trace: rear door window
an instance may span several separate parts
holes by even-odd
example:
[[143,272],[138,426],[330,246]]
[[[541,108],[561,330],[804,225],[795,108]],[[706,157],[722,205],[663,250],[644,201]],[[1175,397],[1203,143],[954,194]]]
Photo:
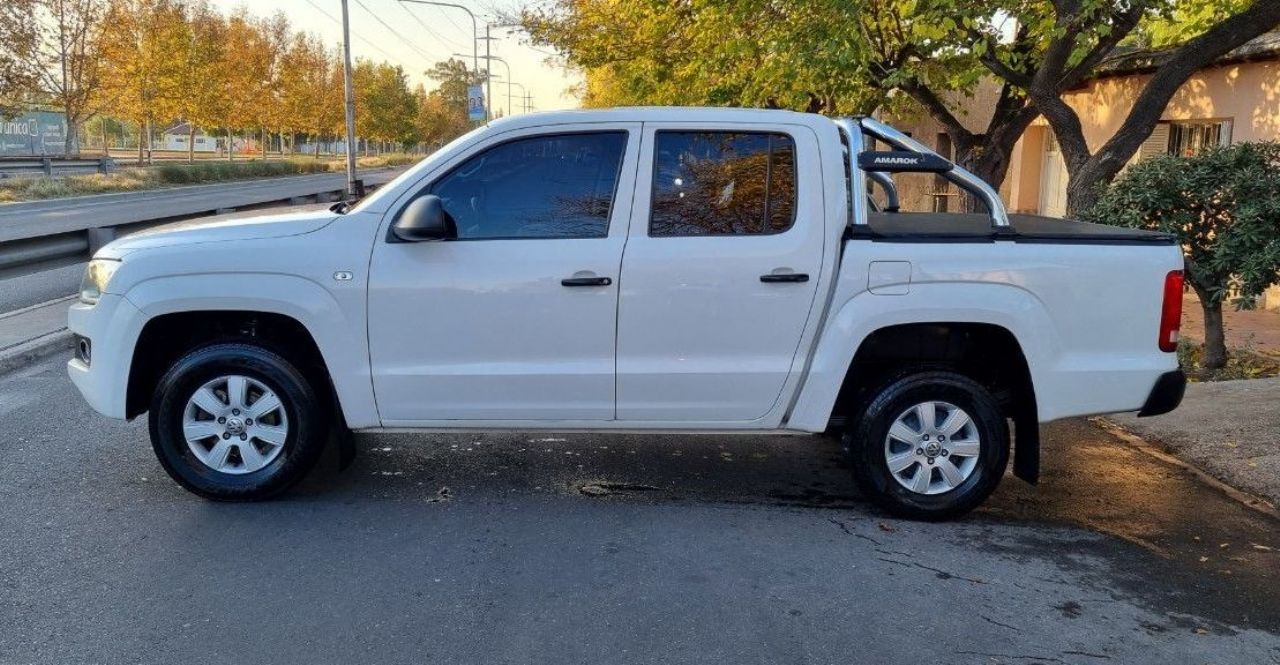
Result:
[[655,237],[726,235],[764,235],[786,232],[794,223],[796,200],[795,144],[791,137],[783,133],[694,131],[657,131],[655,135],[654,179],[648,235]]

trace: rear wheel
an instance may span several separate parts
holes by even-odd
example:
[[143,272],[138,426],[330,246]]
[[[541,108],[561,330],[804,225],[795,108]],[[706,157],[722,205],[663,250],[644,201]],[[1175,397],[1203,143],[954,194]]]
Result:
[[995,398],[984,387],[960,373],[942,371],[917,372],[890,381],[872,394],[860,413],[852,414],[843,442],[852,462],[855,481],[867,496],[889,512],[912,519],[939,520],[961,516],[981,504],[997,486],[1008,462],[1009,436],[1007,424]]
[[314,388],[303,373],[285,358],[259,346],[243,344],[216,344],[196,350],[177,361],[159,381],[150,408],[150,430],[153,447],[165,471],[186,489],[206,498],[222,500],[249,500],[266,498],[284,490],[304,477],[318,459],[326,441],[329,425]]

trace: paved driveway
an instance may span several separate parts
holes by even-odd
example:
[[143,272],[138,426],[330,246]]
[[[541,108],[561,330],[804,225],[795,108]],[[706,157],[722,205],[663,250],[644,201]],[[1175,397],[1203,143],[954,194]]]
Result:
[[94,416],[74,393],[56,359],[0,381],[0,664],[125,663],[1049,663],[1280,663],[1280,523],[1200,483],[1194,476],[1078,420],[1047,428],[1045,481],[1036,489],[1009,478],[986,508],[960,523],[920,524],[884,518],[857,497],[832,445],[813,438],[752,437],[503,435],[362,437],[357,463],[341,475],[326,467],[282,500],[252,505],[214,504],[187,495],[163,475],[145,441],[145,423],[121,424]]

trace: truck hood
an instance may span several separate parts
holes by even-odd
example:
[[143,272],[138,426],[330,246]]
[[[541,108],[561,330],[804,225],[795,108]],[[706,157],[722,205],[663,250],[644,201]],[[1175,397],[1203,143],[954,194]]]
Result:
[[332,222],[338,215],[327,210],[312,211],[267,215],[212,222],[193,221],[183,222],[133,234],[111,242],[103,247],[95,256],[103,258],[121,258],[126,254],[145,249],[205,243],[274,238],[306,234],[320,229]]

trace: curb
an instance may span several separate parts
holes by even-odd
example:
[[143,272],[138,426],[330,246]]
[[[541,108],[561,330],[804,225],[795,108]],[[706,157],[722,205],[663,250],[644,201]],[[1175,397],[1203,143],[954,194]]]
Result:
[[1129,430],[1121,424],[1102,416],[1096,416],[1087,419],[1100,428],[1146,454],[1172,465],[1183,469],[1194,475],[1201,481],[1242,505],[1273,518],[1280,519],[1280,509],[1267,498],[1236,487],[1225,480],[1210,473],[1169,451],[1156,439],[1148,439]]
[[43,335],[0,351],[0,376],[25,367],[37,361],[61,351],[73,349],[73,337],[69,330],[64,328]]

